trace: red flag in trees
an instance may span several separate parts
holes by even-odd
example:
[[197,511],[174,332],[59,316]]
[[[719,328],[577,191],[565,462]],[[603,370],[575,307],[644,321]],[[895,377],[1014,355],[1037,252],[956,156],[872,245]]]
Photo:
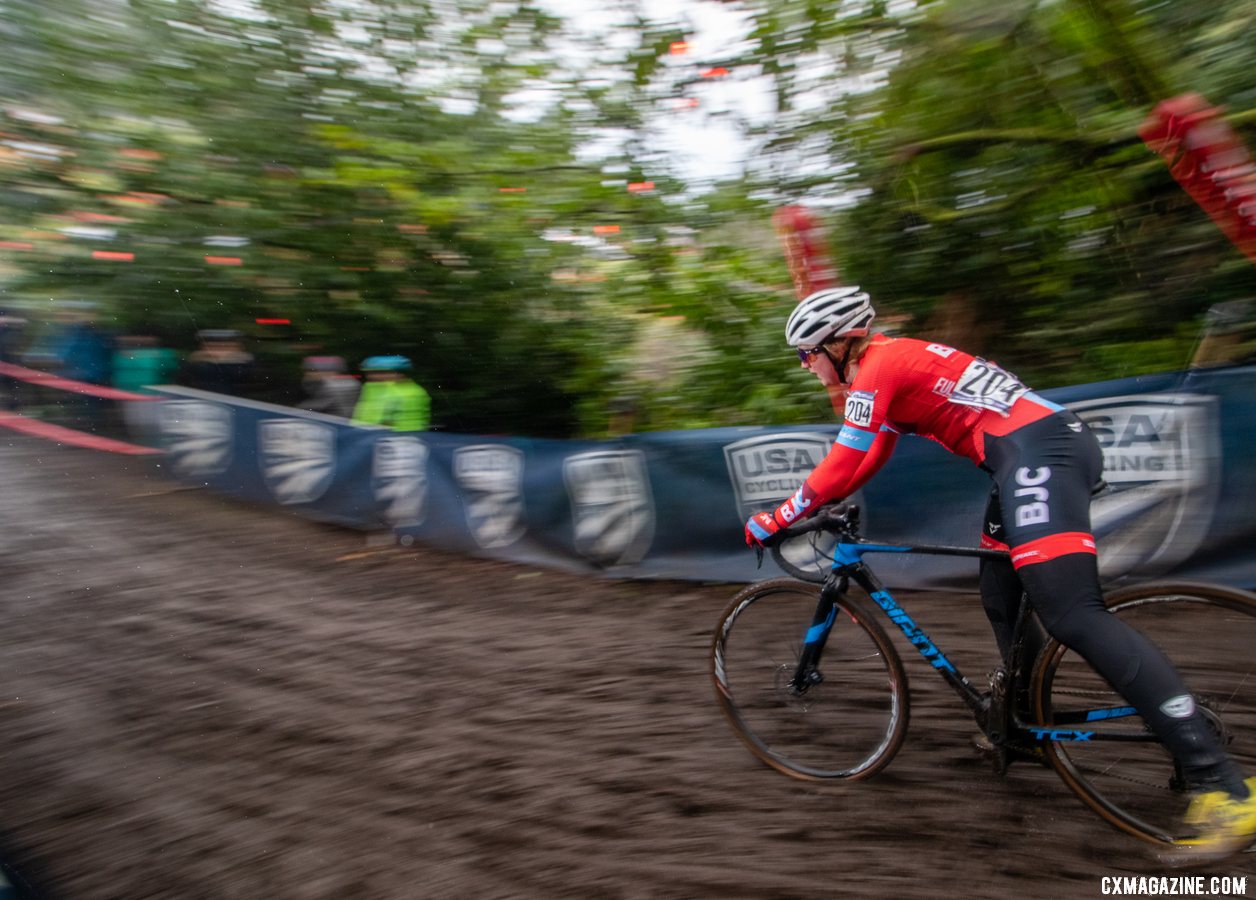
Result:
[[1198,94],[1187,94],[1160,102],[1139,129],[1139,135],[1149,147],[1166,161],[1174,178],[1245,255],[1256,263],[1256,168],[1246,147],[1217,110]]
[[773,224],[783,245],[787,261],[798,299],[801,300],[815,291],[839,285],[838,273],[827,250],[823,228],[813,215],[804,207],[792,205],[779,208],[773,215]]

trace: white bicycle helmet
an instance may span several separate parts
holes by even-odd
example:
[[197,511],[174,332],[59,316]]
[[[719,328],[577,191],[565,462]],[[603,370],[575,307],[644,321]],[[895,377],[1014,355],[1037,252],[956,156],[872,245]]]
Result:
[[801,345],[816,346],[831,338],[839,336],[862,336],[867,334],[875,313],[868,295],[856,286],[843,286],[814,292],[800,302],[789,317],[786,327],[786,340],[790,346],[797,347]]

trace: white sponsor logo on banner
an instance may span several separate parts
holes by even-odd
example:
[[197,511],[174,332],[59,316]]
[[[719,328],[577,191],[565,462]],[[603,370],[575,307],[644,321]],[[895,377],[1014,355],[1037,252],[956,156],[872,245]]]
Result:
[[264,480],[279,504],[311,503],[323,495],[332,482],[335,472],[335,428],[327,424],[295,418],[261,420],[258,425],[259,458]]
[[629,565],[640,561],[648,550],[654,534],[655,516],[644,456],[638,451],[597,451],[570,456],[565,460],[563,470],[572,509],[575,547],[578,552],[599,566]]
[[[739,519],[742,523],[757,510],[771,511],[795,493],[809,474],[826,456],[833,443],[833,437],[814,433],[779,433],[750,438],[724,446],[724,453],[737,504]],[[821,559],[809,541],[799,540],[784,548],[785,557],[799,567],[827,569],[829,564]],[[831,542],[819,544],[821,552],[832,546]],[[858,501],[858,496],[849,499]]]
[[743,521],[756,511],[773,508],[795,493],[812,470],[827,455],[834,438],[819,434],[797,433],[781,433],[750,438],[724,446],[724,452],[738,507],[738,514]]
[[427,471],[429,448],[418,438],[401,435],[380,437],[374,444],[372,466],[372,488],[375,499],[384,506],[383,512],[385,520],[395,526],[414,526],[422,523],[425,513],[428,480]]
[[523,477],[524,454],[518,448],[502,445],[473,445],[456,449],[453,459],[453,475],[464,496],[464,505],[469,529],[478,545],[486,549],[508,546],[522,537],[526,530],[522,483]]
[[228,469],[233,457],[233,412],[228,406],[200,400],[168,400],[161,403],[160,422],[163,439],[174,469],[182,475],[202,476],[218,474]]
[[1148,394],[1098,399],[1068,405],[1088,425],[1104,451],[1104,478],[1113,489],[1095,498],[1091,508],[1093,529],[1098,539],[1100,567],[1104,577],[1115,577],[1137,569],[1143,576],[1163,572],[1187,558],[1198,547],[1207,533],[1219,486],[1221,447],[1215,397],[1195,394]]

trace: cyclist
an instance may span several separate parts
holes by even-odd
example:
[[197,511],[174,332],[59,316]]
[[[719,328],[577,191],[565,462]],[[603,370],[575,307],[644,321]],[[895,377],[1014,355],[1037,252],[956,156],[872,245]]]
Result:
[[749,545],[769,545],[779,529],[860,488],[887,461],[901,433],[915,433],[932,439],[986,471],[993,481],[981,544],[1011,552],[1009,560],[982,561],[979,581],[983,604],[1001,650],[1006,655],[1023,587],[1048,632],[1082,657],[1135,707],[1198,789],[1185,816],[1198,836],[1182,843],[1178,857],[1200,860],[1221,858],[1256,839],[1256,778],[1247,779],[1225,752],[1169,660],[1141,633],[1104,609],[1089,511],[1091,492],[1102,483],[1102,454],[1095,437],[1072,412],[1039,396],[998,365],[944,344],[869,333],[875,314],[868,295],[853,286],[817,291],[800,302],[787,321],[786,339],[802,363],[838,399],[844,397],[844,422],[834,446],[795,494],[772,512],[757,512],[746,522],[745,537]]

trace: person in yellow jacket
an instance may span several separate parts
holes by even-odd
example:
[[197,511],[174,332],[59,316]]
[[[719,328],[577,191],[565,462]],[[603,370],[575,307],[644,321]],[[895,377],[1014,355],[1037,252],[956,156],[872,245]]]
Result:
[[354,425],[379,425],[399,431],[425,431],[430,425],[430,398],[427,392],[405,374],[412,366],[408,357],[394,356],[372,356],[363,361],[361,367],[366,379],[351,417]]

